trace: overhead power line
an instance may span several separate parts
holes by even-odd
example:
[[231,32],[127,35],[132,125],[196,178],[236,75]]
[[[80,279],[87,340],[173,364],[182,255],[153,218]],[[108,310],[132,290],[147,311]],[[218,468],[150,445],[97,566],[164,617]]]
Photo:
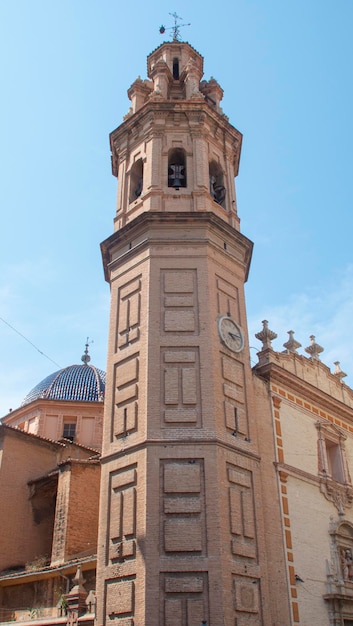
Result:
[[20,332],[4,319],[0,316],[0,320],[15,332],[31,345],[36,350],[43,356],[60,368],[61,366],[42,351],[32,342]]

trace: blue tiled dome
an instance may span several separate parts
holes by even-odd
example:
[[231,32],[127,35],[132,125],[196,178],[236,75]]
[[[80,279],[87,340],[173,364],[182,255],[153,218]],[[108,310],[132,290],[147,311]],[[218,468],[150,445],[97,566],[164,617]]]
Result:
[[81,365],[72,365],[51,374],[33,388],[24,399],[21,406],[23,406],[39,398],[58,400],[81,401],[91,402],[98,401],[103,401],[105,389],[106,375],[103,371],[86,363]]

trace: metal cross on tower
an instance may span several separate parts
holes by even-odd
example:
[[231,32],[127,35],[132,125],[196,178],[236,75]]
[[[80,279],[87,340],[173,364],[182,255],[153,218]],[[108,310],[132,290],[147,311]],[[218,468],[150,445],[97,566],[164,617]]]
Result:
[[163,34],[167,31],[165,30],[169,30],[173,31],[172,38],[173,41],[180,41],[180,28],[182,27],[192,25],[189,23],[182,24],[178,24],[178,20],[182,20],[184,18],[182,18],[175,13],[177,12],[172,12],[174,13],[169,13],[174,19],[174,25],[175,26],[166,28],[164,25],[161,25],[159,30],[160,34]]

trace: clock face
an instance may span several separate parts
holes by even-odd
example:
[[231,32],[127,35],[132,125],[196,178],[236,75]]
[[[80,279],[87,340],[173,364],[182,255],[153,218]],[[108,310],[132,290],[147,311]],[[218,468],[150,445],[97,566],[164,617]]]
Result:
[[244,339],[242,331],[239,325],[231,318],[227,316],[223,316],[219,318],[218,325],[219,334],[223,342],[228,348],[234,352],[239,352],[243,349],[244,345]]

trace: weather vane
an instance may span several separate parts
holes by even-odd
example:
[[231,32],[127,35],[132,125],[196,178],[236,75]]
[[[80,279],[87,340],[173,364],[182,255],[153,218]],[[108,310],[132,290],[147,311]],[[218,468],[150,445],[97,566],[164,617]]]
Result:
[[164,34],[167,30],[169,30],[173,31],[172,35],[172,39],[175,43],[175,41],[180,41],[180,28],[185,26],[189,26],[192,24],[188,23],[182,24],[178,23],[178,20],[182,20],[183,19],[174,12],[175,13],[169,13],[174,19],[174,25],[175,26],[166,28],[164,25],[161,25],[159,30],[160,34]]

